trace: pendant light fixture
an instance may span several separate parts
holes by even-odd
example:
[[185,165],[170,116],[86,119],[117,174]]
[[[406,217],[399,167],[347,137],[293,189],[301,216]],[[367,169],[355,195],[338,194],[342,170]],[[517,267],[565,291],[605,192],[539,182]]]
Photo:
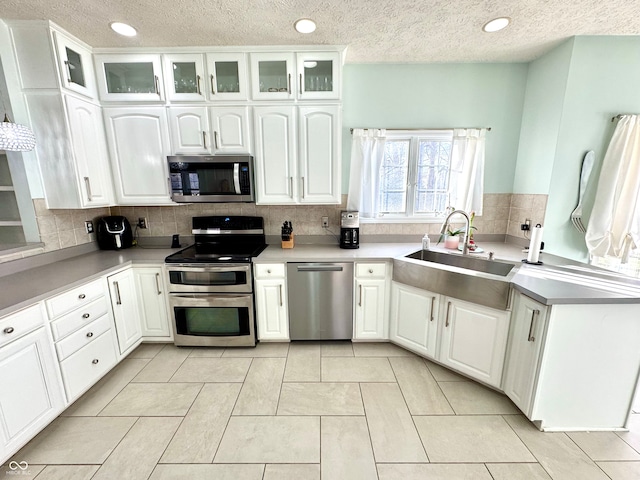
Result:
[[0,124],[0,150],[11,151],[31,151],[35,145],[35,137],[31,129],[23,125],[11,122],[7,114],[5,113],[4,119]]

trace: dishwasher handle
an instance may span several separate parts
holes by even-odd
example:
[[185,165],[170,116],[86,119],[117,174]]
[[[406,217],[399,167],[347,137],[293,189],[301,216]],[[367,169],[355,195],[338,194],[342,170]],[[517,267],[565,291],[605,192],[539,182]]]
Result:
[[297,266],[297,272],[317,272],[338,271],[343,271],[343,267],[339,265],[305,265],[301,266]]

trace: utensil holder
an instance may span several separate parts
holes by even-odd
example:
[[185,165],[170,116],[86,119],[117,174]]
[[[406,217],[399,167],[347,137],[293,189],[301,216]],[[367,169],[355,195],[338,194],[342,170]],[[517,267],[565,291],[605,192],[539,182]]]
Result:
[[281,240],[281,248],[284,249],[290,249],[294,248],[294,233],[291,233],[290,235],[290,239],[285,241],[286,240]]

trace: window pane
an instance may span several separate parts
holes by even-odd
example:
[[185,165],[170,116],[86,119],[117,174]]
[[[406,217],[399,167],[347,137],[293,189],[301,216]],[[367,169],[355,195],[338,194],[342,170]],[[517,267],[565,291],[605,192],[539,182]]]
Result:
[[449,166],[451,151],[451,141],[442,140],[420,139],[418,146],[417,171],[414,212],[422,214],[443,212],[446,207],[450,171]]
[[406,210],[406,188],[408,172],[409,155],[410,147],[410,140],[391,140],[386,142],[383,162],[381,172],[379,193],[380,209],[381,213],[404,213]]

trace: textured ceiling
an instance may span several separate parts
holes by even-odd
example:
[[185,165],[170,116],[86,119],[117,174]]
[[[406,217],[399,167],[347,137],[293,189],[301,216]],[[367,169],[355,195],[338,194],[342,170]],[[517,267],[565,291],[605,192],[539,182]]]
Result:
[[[640,35],[640,3],[636,0],[463,0],[455,2],[427,0],[106,0],[0,0],[0,19],[50,19],[93,47],[138,47],[244,45],[293,45],[316,44],[347,45],[347,63],[378,62],[510,62],[529,61],[541,55],[568,37],[575,35]],[[482,25],[496,16],[509,16],[514,20],[506,30],[492,34],[481,32]],[[113,21],[127,22],[139,30],[138,38],[130,39],[118,36],[107,25]],[[318,25],[317,31],[308,35],[297,34],[291,25],[300,17],[314,18]]]

